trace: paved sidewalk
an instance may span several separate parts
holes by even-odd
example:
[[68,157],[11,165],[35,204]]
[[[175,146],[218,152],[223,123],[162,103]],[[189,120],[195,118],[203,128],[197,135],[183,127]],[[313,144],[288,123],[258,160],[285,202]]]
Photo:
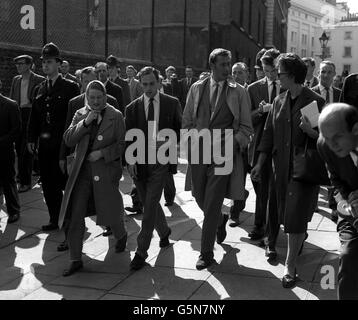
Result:
[[[43,200],[40,186],[35,185],[32,191],[20,195],[22,207],[21,219],[15,224],[7,225],[7,217],[3,206],[0,215],[0,299],[52,300],[65,299],[115,300],[142,299],[179,299],[183,300],[202,299],[208,300],[225,299],[252,299],[321,300],[336,299],[336,289],[321,289],[322,266],[327,265],[333,266],[337,276],[339,242],[334,223],[330,219],[324,189],[319,198],[320,213],[315,213],[309,227],[309,235],[302,255],[299,259],[298,271],[300,280],[292,290],[282,288],[281,280],[286,252],[286,237],[281,231],[278,243],[278,260],[276,264],[269,264],[264,255],[264,249],[247,237],[253,225],[253,217],[255,196],[249,177],[246,183],[250,193],[245,210],[240,217],[241,225],[232,228],[227,225],[228,234],[225,243],[215,246],[215,259],[219,263],[208,270],[197,271],[195,265],[199,254],[201,230],[203,215],[189,192],[183,192],[186,166],[182,163],[175,178],[177,193],[174,207],[163,207],[172,231],[170,248],[160,249],[158,234],[154,234],[149,252],[148,266],[137,272],[129,271],[129,264],[134,255],[136,244],[136,237],[140,227],[142,216],[128,215],[125,218],[128,230],[128,243],[126,252],[118,254],[114,252],[115,239],[101,236],[103,229],[95,224],[95,218],[86,218],[86,228],[85,241],[83,249],[84,270],[69,277],[62,277],[62,270],[68,266],[68,252],[57,252],[56,247],[63,239],[62,232],[42,232],[40,227],[48,222],[48,215]],[[120,184],[126,206],[132,204],[129,195],[131,183],[126,172]],[[223,207],[224,212],[229,210],[230,200],[226,200]]]

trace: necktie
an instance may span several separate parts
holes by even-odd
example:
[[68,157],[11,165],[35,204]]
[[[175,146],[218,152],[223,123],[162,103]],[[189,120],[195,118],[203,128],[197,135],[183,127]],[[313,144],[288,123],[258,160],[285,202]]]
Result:
[[326,92],[326,96],[325,101],[326,99],[326,104],[329,104],[330,102],[329,88],[325,87]]
[[53,80],[49,79],[49,91],[52,91],[53,88],[52,81]]
[[272,83],[272,88],[271,95],[270,104],[272,104],[277,94],[276,82],[274,80]]
[[151,98],[150,97],[148,108],[148,114],[147,121],[154,121],[154,109],[153,100],[155,99]]
[[215,110],[216,104],[218,93],[219,86],[218,83],[215,82],[214,85],[214,90],[211,98],[210,103],[211,114],[213,114]]

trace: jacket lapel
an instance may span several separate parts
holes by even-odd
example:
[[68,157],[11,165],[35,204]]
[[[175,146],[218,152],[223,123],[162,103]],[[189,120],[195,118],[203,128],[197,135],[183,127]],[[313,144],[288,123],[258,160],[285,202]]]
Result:
[[158,127],[160,131],[162,128],[166,128],[169,127],[167,123],[166,124],[167,117],[168,119],[167,114],[168,110],[164,107],[163,99],[164,99],[162,94],[160,92],[159,95],[159,120]]
[[225,101],[227,96],[227,92],[228,86],[226,81],[225,81],[222,89],[216,106],[214,112],[211,117],[210,122],[212,122],[215,118],[219,112],[223,105]]
[[[207,77],[203,82],[202,85],[198,86],[199,92],[198,96],[198,100],[196,104],[195,102],[194,109],[194,115],[195,119],[197,117],[197,113],[198,107],[199,106],[201,102],[203,97],[203,93],[204,93],[206,88],[208,85],[210,78],[211,77]],[[210,90],[208,90],[209,92],[209,101],[210,99]]]

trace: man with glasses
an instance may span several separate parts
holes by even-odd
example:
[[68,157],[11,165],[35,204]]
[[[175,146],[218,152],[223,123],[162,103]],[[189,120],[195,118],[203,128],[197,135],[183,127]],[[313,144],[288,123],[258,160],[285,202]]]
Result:
[[18,160],[18,174],[17,178],[19,183],[18,192],[20,193],[25,192],[31,189],[32,164],[33,158],[27,149],[26,140],[27,134],[27,130],[29,122],[35,87],[45,80],[45,78],[31,71],[31,67],[34,59],[28,55],[22,55],[14,58],[14,62],[19,75],[14,77],[12,83],[10,91],[10,98],[16,101],[20,108],[20,112],[22,127],[19,135],[15,143]]
[[[257,149],[260,143],[268,113],[276,96],[280,93],[280,83],[277,70],[275,66],[275,60],[281,53],[275,49],[270,49],[265,52],[261,59],[262,67],[266,77],[257,81],[249,86],[248,90],[251,100],[252,120],[254,128],[254,137],[249,147],[249,164],[253,167],[255,166],[259,155]],[[249,233],[249,237],[253,240],[259,240],[263,238],[265,234],[266,218],[266,210],[269,202],[269,212],[276,211],[274,190],[270,193],[270,182],[272,174],[272,170],[271,161],[267,161],[265,167],[261,172],[260,181],[252,181],[256,195],[256,201],[254,229]],[[267,250],[266,256],[271,259],[276,258],[276,252]]]

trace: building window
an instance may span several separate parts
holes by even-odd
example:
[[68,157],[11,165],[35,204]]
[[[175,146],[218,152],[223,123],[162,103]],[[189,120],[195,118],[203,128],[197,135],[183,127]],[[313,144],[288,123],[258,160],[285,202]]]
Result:
[[349,64],[344,64],[343,67],[343,72],[346,72],[344,71],[348,72],[349,75],[351,71],[351,65]]
[[308,19],[308,15],[306,13],[305,15],[305,19]]
[[306,57],[307,55],[307,50],[306,49],[302,49],[301,52],[301,57]]
[[352,38],[352,32],[351,31],[347,31],[346,33],[345,31],[344,39],[347,40],[351,40]]
[[352,57],[352,51],[351,49],[353,48],[349,47],[344,47],[344,56],[342,57]]
[[312,37],[311,42],[311,46],[314,47],[314,37]]
[[307,45],[307,35],[303,34],[302,37],[302,45]]

